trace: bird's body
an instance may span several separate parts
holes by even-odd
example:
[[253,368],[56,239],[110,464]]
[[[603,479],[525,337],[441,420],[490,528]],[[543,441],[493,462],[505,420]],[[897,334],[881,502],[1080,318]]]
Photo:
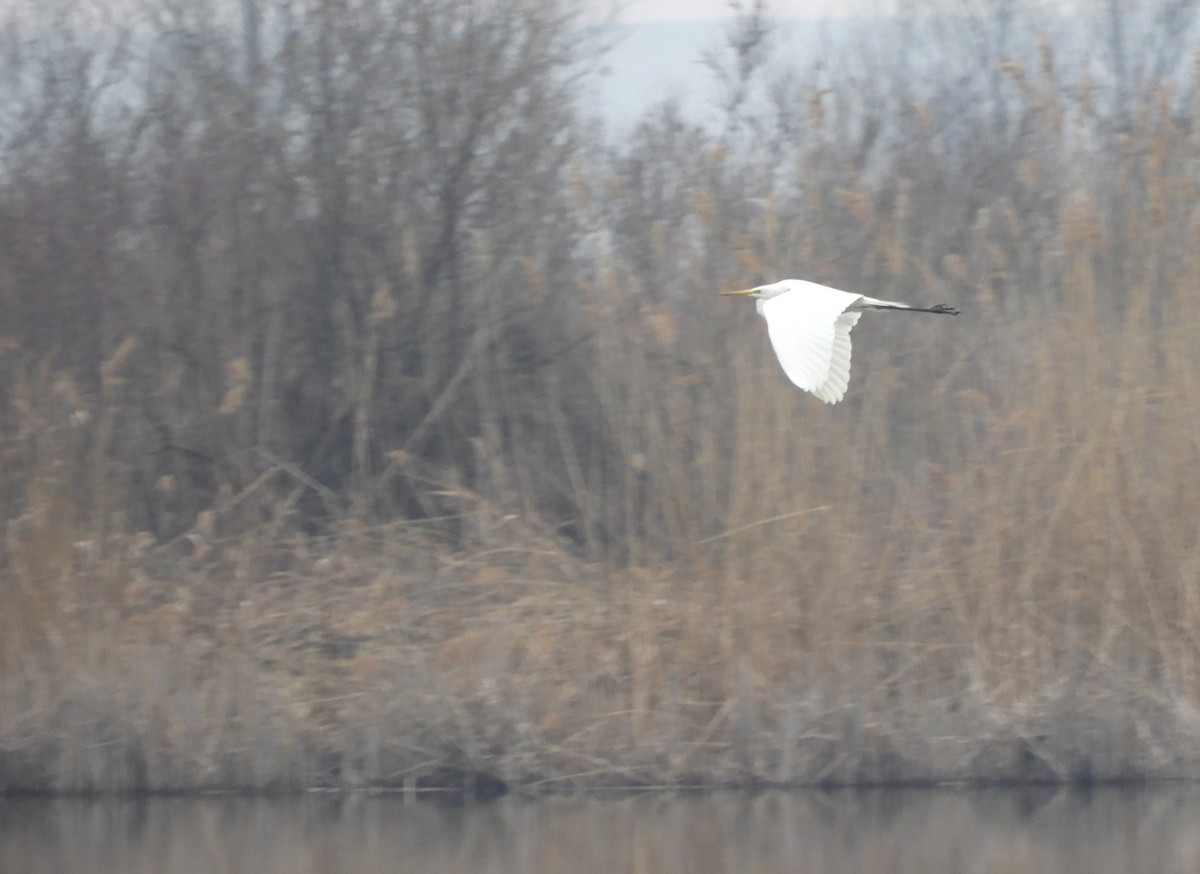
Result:
[[850,333],[864,310],[875,309],[957,315],[960,311],[944,304],[926,308],[896,302],[879,300],[802,280],[789,279],[771,284],[722,294],[755,297],[757,310],[767,323],[769,338],[786,375],[798,387],[831,404],[841,400],[848,386],[851,355]]

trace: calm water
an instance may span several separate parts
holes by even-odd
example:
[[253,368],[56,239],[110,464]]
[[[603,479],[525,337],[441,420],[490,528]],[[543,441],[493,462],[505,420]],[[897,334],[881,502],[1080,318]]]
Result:
[[541,872],[689,874],[783,872],[876,872],[930,874],[1006,872],[1073,874],[1200,873],[1200,786],[1081,791],[1045,790],[890,790],[745,794],[711,793],[502,799],[477,805],[411,804],[396,796],[113,800],[0,799],[0,872],[102,872],[106,874],[237,872],[260,874],[411,872]]

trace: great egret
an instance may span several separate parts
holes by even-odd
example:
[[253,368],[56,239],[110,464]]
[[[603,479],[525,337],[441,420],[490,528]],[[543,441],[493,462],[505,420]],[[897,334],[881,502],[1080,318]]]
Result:
[[850,333],[864,310],[871,309],[958,315],[960,310],[944,304],[926,308],[895,302],[879,300],[802,280],[786,279],[775,283],[721,294],[755,297],[758,313],[766,320],[770,341],[786,375],[798,387],[813,394],[826,403],[833,404],[842,399],[848,384],[851,358]]

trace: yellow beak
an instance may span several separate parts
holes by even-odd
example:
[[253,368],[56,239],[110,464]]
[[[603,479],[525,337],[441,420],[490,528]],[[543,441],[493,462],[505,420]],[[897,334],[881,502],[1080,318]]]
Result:
[[720,296],[743,296],[752,294],[758,290],[753,288],[747,289],[728,291],[720,292]]

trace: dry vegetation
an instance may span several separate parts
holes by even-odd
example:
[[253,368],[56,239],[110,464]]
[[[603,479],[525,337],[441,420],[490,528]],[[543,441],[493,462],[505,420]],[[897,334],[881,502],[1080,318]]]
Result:
[[[1155,778],[1200,775],[1200,185],[1196,68],[1133,77],[1115,102],[1097,75],[1060,69],[1052,42],[979,67],[996,104],[914,99],[899,81],[800,72],[777,80],[748,64],[723,132],[700,128],[667,109],[649,114],[628,138],[609,137],[581,115],[572,57],[587,47],[568,3],[351,2],[241,5],[255,14],[223,22],[221,6],[166,4],[112,43],[84,37],[105,24],[86,3],[52,23],[13,19],[7,32],[0,168],[0,789],[107,790],[436,784],[488,775],[514,785]],[[863,319],[848,399],[830,408],[796,392],[778,370],[751,308],[717,300],[721,287],[795,274],[884,297],[960,305],[959,320]]]

